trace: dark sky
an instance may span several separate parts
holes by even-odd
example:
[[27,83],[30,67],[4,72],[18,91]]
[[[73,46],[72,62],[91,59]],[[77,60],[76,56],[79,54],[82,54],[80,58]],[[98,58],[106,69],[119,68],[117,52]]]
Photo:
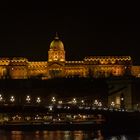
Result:
[[112,8],[108,7],[101,7],[97,8],[96,5],[92,6],[75,5],[75,6],[70,5],[64,6],[59,3],[51,5],[45,5],[40,2],[25,4],[20,3],[19,2],[20,6],[12,3],[12,5],[8,3],[3,6],[0,11],[0,57],[10,57],[19,56],[26,57],[30,60],[47,60],[50,41],[51,42],[55,36],[55,32],[58,32],[60,38],[63,42],[65,46],[66,56],[66,60],[82,60],[85,56],[94,55],[131,55],[135,63],[140,64],[140,53],[139,49],[140,45],[140,31],[139,16],[138,12],[130,7],[126,8],[122,7],[117,8],[112,6]]

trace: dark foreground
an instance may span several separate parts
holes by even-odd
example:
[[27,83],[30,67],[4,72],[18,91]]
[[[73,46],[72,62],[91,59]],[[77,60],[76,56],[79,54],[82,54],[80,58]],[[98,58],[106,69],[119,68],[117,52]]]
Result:
[[[139,134],[140,132],[139,123],[138,121],[138,125],[134,126],[135,125],[131,125],[131,121],[129,125],[129,123],[121,125],[112,124],[113,125],[107,124],[95,124],[91,123],[87,124],[17,124],[12,124],[0,125],[0,130],[3,131],[24,131],[28,132],[35,131],[99,131],[99,130],[101,131],[103,135],[107,135],[107,136],[111,134],[113,135],[126,134]],[[117,123],[119,124],[119,122]]]
[[59,131],[61,130],[53,131],[47,131],[43,130],[45,131],[0,131],[0,140],[139,140],[140,136],[138,133],[130,134],[132,133],[126,134],[127,133],[119,134],[112,134],[111,131],[108,135],[101,132],[103,131],[100,130],[96,131],[92,130],[86,131],[81,130],[75,131]]

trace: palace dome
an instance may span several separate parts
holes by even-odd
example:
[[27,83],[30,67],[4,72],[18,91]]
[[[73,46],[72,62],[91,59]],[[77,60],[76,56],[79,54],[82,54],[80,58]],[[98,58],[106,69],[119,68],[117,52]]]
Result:
[[50,49],[53,50],[64,50],[64,46],[62,41],[61,41],[57,35],[56,36],[52,42],[50,44]]

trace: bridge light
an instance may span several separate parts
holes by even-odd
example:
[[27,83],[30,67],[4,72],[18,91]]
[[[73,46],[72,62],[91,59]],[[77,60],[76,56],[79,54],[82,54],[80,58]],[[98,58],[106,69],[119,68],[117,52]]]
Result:
[[58,104],[62,104],[64,102],[60,100],[59,102],[58,100]]
[[49,111],[52,111],[53,110],[53,106],[49,106]]
[[84,100],[81,100],[81,103],[84,104]]
[[115,103],[113,102],[111,102],[111,106],[114,107],[115,105]]
[[102,107],[102,102],[99,102],[98,105],[100,107]]
[[98,105],[98,100],[95,100],[94,103],[94,105]]

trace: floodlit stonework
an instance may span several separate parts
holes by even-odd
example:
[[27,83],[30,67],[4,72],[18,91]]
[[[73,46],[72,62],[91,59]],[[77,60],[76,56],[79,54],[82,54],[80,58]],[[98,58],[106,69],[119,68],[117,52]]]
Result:
[[89,56],[80,61],[67,61],[65,58],[65,51],[63,42],[60,40],[58,36],[56,36],[52,42],[50,44],[50,48],[48,52],[48,61],[29,61],[25,58],[20,58],[18,57],[10,59],[8,58],[0,58],[0,78],[3,79],[9,79],[7,78],[14,79],[21,79],[36,78],[47,79],[59,77],[67,77],[65,78],[72,77],[94,77],[96,78],[101,77],[118,76],[131,75],[136,77],[140,77],[140,66],[133,66],[131,57],[129,56]]

